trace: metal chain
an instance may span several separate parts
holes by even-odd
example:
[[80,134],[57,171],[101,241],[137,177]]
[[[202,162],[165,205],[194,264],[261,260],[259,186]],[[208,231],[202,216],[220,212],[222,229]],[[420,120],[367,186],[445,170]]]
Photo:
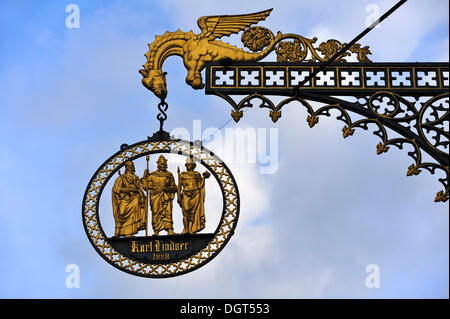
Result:
[[157,116],[157,118],[160,122],[160,131],[163,131],[163,124],[166,119],[167,119],[167,114],[164,112],[166,112],[168,108],[168,104],[163,100],[165,99],[161,99],[161,102],[158,104],[158,108],[160,112]]

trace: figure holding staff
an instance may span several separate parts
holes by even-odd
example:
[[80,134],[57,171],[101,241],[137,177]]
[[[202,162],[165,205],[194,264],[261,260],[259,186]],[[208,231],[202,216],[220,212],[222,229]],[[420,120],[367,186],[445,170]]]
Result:
[[206,171],[202,174],[194,170],[196,166],[193,158],[188,158],[185,165],[187,171],[181,173],[178,167],[178,185],[177,189],[178,195],[178,203],[182,209],[183,217],[183,222],[184,228],[182,234],[194,234],[204,229],[205,225],[204,203],[205,199],[205,179],[210,178],[210,173]]
[[158,236],[161,230],[166,230],[168,235],[174,235],[172,213],[173,205],[172,203],[177,189],[173,175],[167,169],[167,159],[162,155],[160,155],[157,161],[157,170],[151,173],[146,169],[141,180],[143,187],[149,191],[147,193],[149,197],[150,207],[152,211],[152,227],[154,231],[153,235]]

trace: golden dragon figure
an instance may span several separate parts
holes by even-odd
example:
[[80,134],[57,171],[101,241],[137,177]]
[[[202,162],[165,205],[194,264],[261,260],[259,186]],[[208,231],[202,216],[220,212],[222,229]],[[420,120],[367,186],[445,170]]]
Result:
[[[249,27],[263,20],[271,13],[272,9],[250,14],[235,15],[203,16],[198,19],[197,24],[201,30],[201,34],[196,34],[192,31],[184,32],[178,30],[174,32],[167,32],[161,36],[155,36],[154,42],[149,44],[149,51],[145,54],[147,61],[139,71],[143,77],[142,84],[161,99],[165,99],[167,95],[166,73],[161,70],[166,58],[172,55],[177,55],[183,57],[183,62],[187,70],[186,83],[196,90],[204,88],[201,72],[208,61],[244,62],[259,61],[275,50],[277,55],[277,60],[281,62],[297,62],[305,60],[309,52],[311,58],[307,61],[325,61],[345,45],[336,40],[329,40],[320,44],[316,49],[313,45],[318,38],[309,39],[295,34],[283,34],[279,31],[276,36],[268,29],[261,27]],[[222,37],[236,33],[245,30],[241,39],[245,46],[253,52],[248,51],[218,40]],[[352,53],[356,53],[359,62],[370,62],[366,55],[371,53],[368,47],[362,47],[357,43],[349,49]],[[341,61],[346,61],[343,57],[352,54],[347,52],[342,55]],[[280,42],[288,38],[293,39],[293,42]],[[321,52],[322,56],[316,52]]]

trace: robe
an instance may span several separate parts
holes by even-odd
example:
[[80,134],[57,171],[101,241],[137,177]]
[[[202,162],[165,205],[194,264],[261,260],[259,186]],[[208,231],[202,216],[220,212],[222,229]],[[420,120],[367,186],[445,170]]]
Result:
[[183,233],[194,234],[202,230],[205,226],[205,220],[204,207],[205,193],[204,182],[200,173],[193,171],[195,172],[183,172],[180,177],[183,188],[181,203],[184,225]]
[[140,230],[145,230],[147,226],[147,208],[146,199],[143,193],[139,177],[133,174],[126,173],[117,178],[112,189],[112,203],[115,222],[115,236],[130,236],[135,234]]
[[173,220],[172,216],[173,206],[173,202],[176,191],[175,181],[173,175],[168,171],[161,171],[157,170],[147,175],[145,173],[142,179],[142,184],[145,189],[150,188],[150,205],[152,213],[152,226],[154,231],[158,232],[162,230],[173,230]]

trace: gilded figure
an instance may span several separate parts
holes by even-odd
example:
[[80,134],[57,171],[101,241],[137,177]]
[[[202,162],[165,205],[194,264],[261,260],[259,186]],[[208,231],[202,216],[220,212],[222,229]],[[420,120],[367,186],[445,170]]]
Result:
[[148,169],[145,170],[144,175],[141,180],[144,189],[146,189],[149,194],[150,202],[150,206],[152,214],[152,226],[154,233],[153,235],[158,236],[161,231],[165,230],[169,236],[175,234],[173,228],[173,219],[172,215],[173,207],[173,202],[177,189],[173,174],[167,170],[167,159],[162,155],[160,155],[157,161],[157,170],[150,173]]
[[184,228],[181,234],[194,234],[205,228],[205,214],[204,210],[205,192],[205,179],[210,177],[210,173],[206,171],[202,174],[194,170],[196,166],[193,158],[188,158],[185,165],[186,167],[186,172],[181,173],[178,167],[178,203],[182,209],[183,219],[183,224]]
[[115,237],[122,236],[129,237],[134,235],[140,230],[145,230],[147,227],[147,201],[139,177],[135,173],[135,167],[133,161],[127,161],[125,164],[125,173],[116,179],[112,189],[112,201],[113,213],[115,221]]

